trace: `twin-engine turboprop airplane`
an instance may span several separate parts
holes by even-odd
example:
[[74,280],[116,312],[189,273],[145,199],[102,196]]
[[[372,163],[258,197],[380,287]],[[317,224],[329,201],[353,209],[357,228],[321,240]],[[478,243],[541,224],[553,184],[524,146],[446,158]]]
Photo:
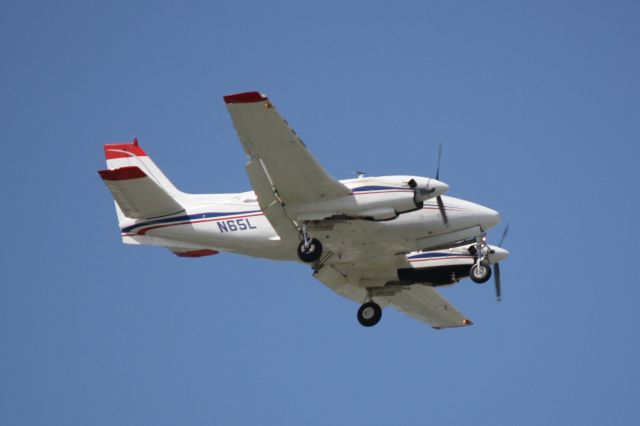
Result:
[[507,250],[486,243],[485,232],[500,221],[496,211],[471,202],[441,195],[448,190],[448,185],[436,179],[417,176],[362,177],[338,181],[326,173],[297,135],[282,118],[267,97],[257,92],[246,92],[223,97],[248,160],[245,167],[254,191],[230,194],[187,194],[178,190],[147,155],[135,140],[131,143],[109,144],[104,146],[108,169],[98,172],[114,197],[123,243],[162,246],[183,257],[202,257],[224,251],[269,259],[301,261],[312,265],[314,277],[336,292],[361,304],[357,317],[362,326],[373,326],[380,320],[383,307],[390,305],[437,328],[464,326],[472,323],[439,294],[433,287],[453,284],[466,276],[479,283],[489,280],[494,263],[497,293],[500,298],[498,262],[508,256]]

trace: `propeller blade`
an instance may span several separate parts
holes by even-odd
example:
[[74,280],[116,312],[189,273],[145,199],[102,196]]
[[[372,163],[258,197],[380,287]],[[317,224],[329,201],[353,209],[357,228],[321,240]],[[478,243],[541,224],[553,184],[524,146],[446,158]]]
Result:
[[439,176],[440,166],[442,151],[442,144],[440,144],[439,147],[438,152],[437,169],[436,176],[436,180],[439,180]]
[[502,236],[498,245],[498,247],[501,247],[508,233],[509,229],[509,226],[508,223],[504,230]]
[[438,207],[442,217],[445,226],[448,226],[448,219],[443,201],[440,195],[436,197],[437,201]]
[[495,286],[497,301],[499,302],[501,299],[501,287],[500,272],[499,263],[495,263],[494,266],[494,276]]

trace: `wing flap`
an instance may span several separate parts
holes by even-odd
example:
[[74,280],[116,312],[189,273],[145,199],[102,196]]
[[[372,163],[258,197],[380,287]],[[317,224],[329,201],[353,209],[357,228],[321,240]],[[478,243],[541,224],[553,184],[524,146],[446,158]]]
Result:
[[278,200],[277,195],[272,189],[268,177],[264,171],[259,159],[251,159],[245,166],[248,175],[255,193],[258,194],[258,204],[280,238],[286,244],[290,244],[292,248],[296,246],[299,240],[298,233],[298,229],[287,215],[281,200]]
[[340,295],[356,302],[361,303],[365,300],[367,293],[366,288],[350,283],[348,276],[329,264],[324,266],[318,270],[314,272],[313,277],[323,283],[324,285]]
[[184,211],[184,208],[141,169],[136,166],[127,166],[122,168],[102,170],[98,172],[125,216],[136,219],[146,219],[170,215]]

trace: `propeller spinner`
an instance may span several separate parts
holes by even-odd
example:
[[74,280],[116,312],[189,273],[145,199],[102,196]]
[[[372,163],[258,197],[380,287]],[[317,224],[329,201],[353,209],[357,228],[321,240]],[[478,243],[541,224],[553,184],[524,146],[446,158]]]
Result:
[[421,202],[431,198],[435,195],[438,207],[445,226],[448,226],[448,219],[445,207],[441,195],[449,189],[449,186],[445,183],[439,180],[440,165],[442,148],[440,144],[438,152],[438,160],[437,164],[436,177],[435,179],[429,178],[425,187],[418,187],[418,183],[412,178],[408,183],[408,185],[415,190],[415,202]]

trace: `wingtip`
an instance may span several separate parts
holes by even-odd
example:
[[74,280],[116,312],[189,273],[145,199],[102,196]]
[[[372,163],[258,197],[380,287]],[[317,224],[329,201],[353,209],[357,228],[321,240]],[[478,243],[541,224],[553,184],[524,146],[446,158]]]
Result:
[[138,156],[148,156],[144,151],[139,145],[137,137],[130,143],[104,144],[104,151],[106,159],[108,160],[120,158],[124,158]]
[[99,170],[98,172],[102,179],[108,181],[129,180],[134,179],[143,178],[147,176],[143,170],[136,166],[121,167],[123,168],[113,169]]
[[436,330],[440,330],[444,328],[457,327],[461,327],[470,326],[474,324],[473,321],[472,321],[468,319],[464,319],[461,324],[457,325],[448,325],[444,326],[438,325],[432,325],[432,328]]
[[245,92],[227,95],[223,97],[226,104],[250,103],[265,101],[269,99],[263,94],[256,91],[251,92]]

